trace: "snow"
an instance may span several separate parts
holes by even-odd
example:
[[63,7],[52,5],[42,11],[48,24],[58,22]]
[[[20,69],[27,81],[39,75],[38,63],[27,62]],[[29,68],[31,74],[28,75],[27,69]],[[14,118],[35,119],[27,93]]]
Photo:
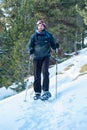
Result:
[[[50,75],[50,91],[52,94],[52,98],[51,98],[47,101],[43,101],[39,100],[35,101],[33,99],[34,91],[33,93],[33,88],[29,88],[27,92],[26,102],[24,101],[25,99],[26,90],[20,93],[0,101],[0,130],[87,130],[87,80],[87,67],[84,72],[80,72],[81,68],[83,65],[87,65],[87,48],[86,48],[78,52],[80,54],[72,57],[68,60],[62,63],[57,65],[57,70],[55,64],[52,68],[49,69]],[[57,77],[56,76],[56,70],[58,73]],[[57,83],[57,89],[57,90],[56,89],[56,83]],[[56,77],[58,81],[56,82]],[[56,96],[56,91],[58,92]],[[30,80],[27,82],[31,82]]]
[[84,40],[84,44],[87,45],[87,36]]
[[17,93],[16,92],[9,88],[6,89],[6,87],[2,87],[1,89],[0,87],[0,100],[1,100],[8,97],[13,95]]

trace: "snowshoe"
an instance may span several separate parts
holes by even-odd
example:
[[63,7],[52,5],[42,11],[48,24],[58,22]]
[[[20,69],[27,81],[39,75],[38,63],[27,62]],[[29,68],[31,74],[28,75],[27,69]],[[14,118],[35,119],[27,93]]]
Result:
[[32,98],[35,100],[41,99],[39,98],[41,97],[40,94],[34,94],[36,95]]
[[48,90],[47,92],[43,92],[45,93],[41,96],[41,100],[44,100],[42,101],[47,100],[51,97],[51,94]]

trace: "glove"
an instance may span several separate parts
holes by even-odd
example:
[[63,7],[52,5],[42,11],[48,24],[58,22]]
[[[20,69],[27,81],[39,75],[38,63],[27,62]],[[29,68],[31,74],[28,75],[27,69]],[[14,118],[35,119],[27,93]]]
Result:
[[32,47],[29,51],[29,53],[30,55],[34,53],[34,49]]
[[59,45],[60,44],[56,43],[56,48],[59,48]]

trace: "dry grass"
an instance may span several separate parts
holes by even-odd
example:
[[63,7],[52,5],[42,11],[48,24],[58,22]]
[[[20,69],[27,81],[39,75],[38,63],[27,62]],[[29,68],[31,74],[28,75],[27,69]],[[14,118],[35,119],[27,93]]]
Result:
[[73,65],[74,67],[74,64],[72,64],[68,66],[63,70],[65,71],[69,70]]
[[78,79],[79,77],[84,75],[87,74],[87,64],[86,64],[82,66],[80,70],[80,73],[74,80]]
[[81,73],[83,73],[87,71],[87,64],[86,64],[82,66],[80,72]]
[[62,74],[64,73],[60,71],[59,73],[58,71],[58,74]]
[[79,77],[87,74],[87,72],[83,73],[81,73],[74,79],[73,80],[73,81],[79,78]]

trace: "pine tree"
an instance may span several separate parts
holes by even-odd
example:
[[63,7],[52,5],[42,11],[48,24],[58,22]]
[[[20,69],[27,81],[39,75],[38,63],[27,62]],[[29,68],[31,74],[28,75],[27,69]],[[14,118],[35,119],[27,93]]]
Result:
[[0,87],[3,86],[8,86],[15,82],[17,83],[21,82],[23,88],[24,86],[24,80],[27,75],[29,57],[27,51],[28,45],[28,41],[31,35],[34,31],[36,28],[36,22],[38,19],[42,19],[46,22],[48,31],[49,31],[53,34],[54,34],[55,39],[59,42],[60,46],[64,51],[64,52],[68,52],[77,51],[78,49],[79,42],[83,39],[84,39],[84,32],[87,25],[87,18],[86,14],[87,10],[87,2],[84,0],[73,0],[68,1],[66,0],[53,0],[55,1],[49,0],[17,0],[11,1],[13,0],[6,1],[8,0],[3,0],[1,4],[0,5],[0,53],[0,84],[1,82]]
[[[33,8],[32,3],[26,0],[19,1],[13,0],[15,1],[8,1],[4,0],[2,5],[3,5],[4,10],[3,13],[4,14],[6,15],[3,17],[4,25],[4,29],[6,34],[4,35],[7,35],[7,39],[4,43],[3,48],[9,49],[6,55],[3,55],[2,59],[1,66],[3,66],[3,73],[0,78],[1,80],[2,86],[5,85],[10,85],[14,82],[18,83],[21,82],[22,84],[22,89],[24,86],[24,79],[27,75],[27,70],[28,60],[29,58],[27,49],[29,36],[31,35],[32,31],[32,27],[34,24],[34,18],[32,17],[33,13]],[[4,67],[3,65],[4,63]],[[3,79],[4,77],[4,81]],[[7,25],[9,26],[6,26]]]

